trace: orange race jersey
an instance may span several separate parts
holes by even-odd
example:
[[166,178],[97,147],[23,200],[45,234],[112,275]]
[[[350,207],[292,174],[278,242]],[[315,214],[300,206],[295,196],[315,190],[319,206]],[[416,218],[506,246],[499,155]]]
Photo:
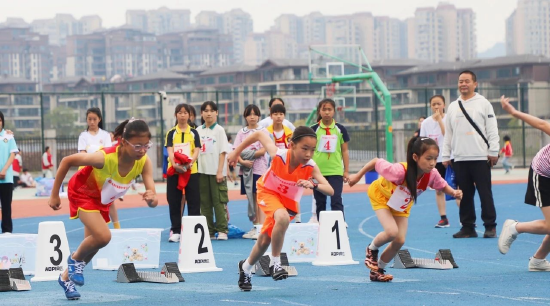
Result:
[[270,166],[267,171],[257,182],[258,194],[263,193],[268,193],[277,196],[285,207],[291,209],[296,209],[297,204],[300,200],[305,188],[296,186],[297,181],[301,179],[306,180],[311,179],[313,170],[316,164],[311,158],[306,165],[300,165],[291,173],[289,174],[290,150],[286,149],[278,149],[276,155],[272,161]]
[[136,161],[130,172],[124,177],[120,176],[118,169],[118,151],[120,146],[102,148],[100,151],[105,155],[105,162],[102,169],[98,169],[91,166],[86,166],[76,172],[70,180],[68,186],[68,194],[70,202],[76,204],[84,202],[88,203],[91,202],[99,206],[111,204],[115,199],[123,196],[127,191],[137,176],[141,174],[147,158],[147,155]]

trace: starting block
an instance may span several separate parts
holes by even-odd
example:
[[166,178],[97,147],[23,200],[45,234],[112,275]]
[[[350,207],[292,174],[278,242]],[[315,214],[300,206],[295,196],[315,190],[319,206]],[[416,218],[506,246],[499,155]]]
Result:
[[120,266],[118,270],[117,277],[116,281],[120,283],[150,282],[159,283],[176,283],[180,282],[181,273],[178,277],[175,273],[165,272],[169,269],[171,270],[172,268],[163,269],[163,272],[137,271],[133,263],[125,263]]
[[22,268],[12,268],[8,270],[0,270],[0,292],[13,291],[27,291],[31,290],[31,286],[29,281],[25,280],[24,274]]
[[[271,276],[270,271],[271,261],[271,257],[268,255],[263,255],[260,259],[253,267],[253,273],[260,276]],[[298,272],[294,266],[290,266],[289,263],[288,258],[286,253],[280,253],[281,264],[282,268],[288,272],[288,276],[297,276]]]
[[402,269],[413,268],[436,269],[449,269],[458,268],[450,250],[451,249],[440,249],[436,255],[435,259],[419,258],[413,258],[407,249],[399,250],[394,259],[393,268]]

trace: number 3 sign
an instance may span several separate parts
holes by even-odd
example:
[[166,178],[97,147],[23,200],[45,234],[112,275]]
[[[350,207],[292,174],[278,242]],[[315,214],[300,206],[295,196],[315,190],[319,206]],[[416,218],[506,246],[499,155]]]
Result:
[[35,263],[35,276],[30,280],[34,282],[39,281],[54,281],[58,279],[60,273],[62,273],[67,267],[67,257],[70,255],[68,242],[64,225],[64,223],[60,221],[39,222],[38,238],[36,250]]

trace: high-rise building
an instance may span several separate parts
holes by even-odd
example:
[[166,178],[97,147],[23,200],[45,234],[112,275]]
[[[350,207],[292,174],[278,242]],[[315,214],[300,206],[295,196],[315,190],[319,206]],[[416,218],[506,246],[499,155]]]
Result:
[[244,49],[246,40],[248,35],[253,32],[253,20],[249,14],[240,9],[235,9],[223,14],[223,24],[224,34],[228,34],[232,36],[233,48],[233,62],[238,63],[244,62]]
[[[406,23],[398,19],[386,17],[374,17],[374,55],[373,60],[384,59],[390,59],[407,58],[407,42]],[[366,45],[362,47],[366,49]]]
[[48,44],[48,37],[37,33],[31,32],[30,28],[12,27],[0,28],[0,62],[0,74],[30,80],[36,82],[41,88],[41,84],[48,82],[50,78],[50,72],[52,63],[50,50]]
[[191,28],[190,17],[190,10],[174,10],[163,7],[156,10],[151,10],[147,11],[143,10],[128,10],[126,13],[126,24],[133,28],[138,29],[144,32],[153,33],[158,35],[167,33],[183,31]]
[[517,8],[506,20],[506,49],[507,55],[530,54],[550,56],[550,0],[519,0]]
[[442,2],[435,8],[430,7],[424,8],[418,8],[415,12],[415,17],[407,20],[408,30],[408,57],[434,62],[447,61],[466,60],[475,58],[477,54],[475,18],[475,13],[470,9],[457,9],[454,5]]
[[215,29],[219,31],[220,33],[224,33],[224,28],[223,15],[213,11],[202,11],[195,17],[195,23],[198,28],[202,28]]
[[83,17],[79,20],[75,19],[72,15],[66,14],[58,14],[52,19],[47,19],[35,20],[30,24],[33,31],[43,35],[47,35],[49,39],[49,43],[52,45],[65,45],[67,36],[74,35],[78,35],[91,33],[102,28],[102,21],[100,17],[96,15]]
[[94,77],[109,78],[115,75],[130,76],[138,76],[158,71],[159,65],[159,51],[156,41],[156,35],[149,33],[144,33],[138,30],[126,27],[119,28],[92,34],[69,36],[67,44],[66,76],[87,76]]
[[262,33],[254,33],[249,35],[245,44],[245,64],[250,65],[259,65],[267,59],[288,59],[297,58],[297,44],[291,36],[278,31],[273,30]]

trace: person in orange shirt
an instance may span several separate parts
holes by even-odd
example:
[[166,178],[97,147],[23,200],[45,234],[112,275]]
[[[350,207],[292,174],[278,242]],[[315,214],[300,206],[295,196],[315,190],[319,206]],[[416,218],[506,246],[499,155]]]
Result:
[[146,191],[141,195],[149,207],[156,207],[158,203],[153,178],[153,164],[146,154],[147,150],[152,147],[151,134],[145,121],[132,119],[124,121],[124,130],[120,145],[113,147],[104,148],[94,153],[88,154],[77,153],[63,158],[59,166],[48,204],[54,210],[62,209],[59,191],[62,183],[70,168],[84,166],[71,177],[68,186],[68,195],[70,206],[70,215],[71,219],[79,218],[84,225],[85,238],[76,251],[67,257],[68,267],[60,276],[58,282],[65,292],[66,298],[71,300],[80,299],[80,293],[75,289],[75,285],[80,286],[84,285],[83,271],[86,265],[100,249],[106,246],[111,239],[111,233],[107,225],[110,221],[109,214],[109,209],[114,201],[124,195],[138,175],[142,174]]
[[[288,278],[288,272],[281,267],[280,256],[286,231],[290,222],[298,212],[298,204],[305,188],[316,190],[326,195],[332,196],[334,191],[312,159],[317,143],[317,136],[311,128],[302,126],[295,129],[287,149],[277,148],[269,136],[262,132],[255,132],[247,138],[229,154],[228,159],[230,165],[235,165],[241,152],[250,145],[259,141],[273,160],[267,172],[257,181],[257,198],[259,206],[266,216],[260,235],[248,258],[239,262],[239,288],[244,291],[252,290],[251,277],[252,268],[266,251],[271,243],[272,249],[272,257],[270,270],[272,278],[277,281]],[[318,180],[318,184],[313,183],[312,179]]]

